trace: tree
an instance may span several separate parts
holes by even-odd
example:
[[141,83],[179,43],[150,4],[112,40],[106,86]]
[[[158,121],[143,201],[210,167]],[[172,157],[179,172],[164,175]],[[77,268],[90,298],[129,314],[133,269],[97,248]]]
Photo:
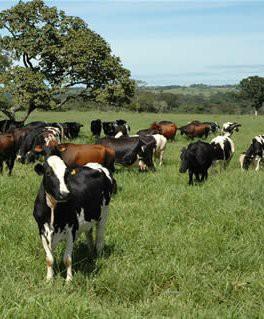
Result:
[[[14,110],[27,109],[27,116],[37,108],[43,109],[60,108],[70,99],[78,97],[95,101],[120,105],[129,102],[134,93],[135,87],[134,81],[130,79],[130,72],[122,66],[120,59],[112,54],[110,47],[102,37],[88,28],[87,24],[81,19],[77,17],[67,16],[63,11],[59,11],[56,7],[49,7],[41,0],[35,0],[28,2],[20,2],[15,6],[0,13],[0,30],[4,29],[9,33],[0,39],[1,52],[9,55],[13,62],[0,74],[1,92],[11,94],[16,106]],[[79,90],[68,90],[75,87]]]
[[264,102],[264,78],[262,77],[256,76],[253,76],[246,78],[241,81],[239,86],[240,92],[240,96],[244,99],[251,101],[252,107],[254,107],[256,116],[258,115],[258,111],[262,106]]

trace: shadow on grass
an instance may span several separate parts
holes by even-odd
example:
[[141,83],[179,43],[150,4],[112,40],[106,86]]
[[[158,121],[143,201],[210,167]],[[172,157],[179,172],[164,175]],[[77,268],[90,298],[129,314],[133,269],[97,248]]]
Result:
[[[105,245],[104,248],[102,257],[97,258],[95,252],[90,252],[86,243],[85,242],[81,242],[75,246],[73,252],[73,263],[72,267],[73,269],[73,273],[81,272],[83,274],[88,277],[95,275],[100,272],[101,267],[102,267],[98,260],[103,259],[108,259],[112,255],[115,250],[115,244]],[[55,267],[62,276],[66,278],[66,268],[63,261],[63,253],[60,260],[60,262]]]

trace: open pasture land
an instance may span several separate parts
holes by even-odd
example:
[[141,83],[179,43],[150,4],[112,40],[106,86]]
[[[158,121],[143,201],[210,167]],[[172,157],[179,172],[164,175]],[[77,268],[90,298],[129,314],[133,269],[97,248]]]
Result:
[[35,112],[29,120],[66,121],[79,121],[85,125],[81,130],[81,136],[75,142],[91,142],[91,137],[88,124],[92,119],[101,118],[105,120],[126,119],[130,123],[133,133],[148,126],[152,121],[164,119],[175,121],[178,126],[195,119],[215,120],[221,123],[231,120],[242,123],[241,131],[232,135],[237,149],[228,169],[220,174],[209,174],[209,180],[201,185],[189,187],[187,174],[179,174],[179,151],[191,141],[177,134],[175,143],[168,142],[165,154],[165,164],[154,173],[139,173],[137,168],[129,170],[120,167],[115,175],[118,185],[118,192],[114,197],[110,206],[110,216],[106,231],[106,243],[103,259],[91,260],[86,252],[85,238],[81,237],[75,244],[73,254],[74,276],[72,284],[65,285],[65,270],[62,260],[64,243],[56,249],[55,281],[49,284],[45,283],[46,269],[44,252],[32,214],[33,206],[41,178],[34,173],[32,165],[15,164],[12,177],[0,176],[0,238],[1,256],[0,279],[0,308],[1,318],[186,318],[194,317],[205,318],[260,318],[264,316],[264,254],[263,250],[264,230],[264,200],[263,191],[264,172],[241,172],[238,161],[239,154],[248,147],[252,137],[263,132],[263,117],[255,118],[248,116],[146,114],[87,112],[47,113]]

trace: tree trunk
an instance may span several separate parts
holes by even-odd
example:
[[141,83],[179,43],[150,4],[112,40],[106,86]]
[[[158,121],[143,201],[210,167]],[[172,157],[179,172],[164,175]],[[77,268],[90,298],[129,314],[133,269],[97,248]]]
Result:
[[254,111],[255,116],[258,116],[258,109],[256,107]]

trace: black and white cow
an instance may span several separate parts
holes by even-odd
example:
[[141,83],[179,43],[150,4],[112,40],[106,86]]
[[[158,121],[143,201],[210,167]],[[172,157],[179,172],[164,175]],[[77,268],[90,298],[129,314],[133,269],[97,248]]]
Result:
[[189,185],[193,185],[193,174],[197,182],[201,182],[207,179],[208,175],[208,170],[211,165],[215,159],[214,149],[212,145],[208,143],[200,141],[197,142],[189,144],[187,148],[182,149],[180,157],[181,161],[181,165],[179,171],[181,173],[185,173],[188,169],[189,177]]
[[124,166],[129,167],[134,165],[138,165],[141,171],[146,171],[149,169],[154,171],[155,169],[153,162],[153,152],[156,147],[156,139],[152,136],[135,136],[131,137],[123,136],[119,138],[110,137],[99,139],[96,143],[103,145],[112,149],[115,151],[115,162]]
[[247,170],[252,163],[253,162],[255,162],[255,171],[258,171],[260,167],[260,162],[263,161],[264,157],[264,135],[257,135],[259,136],[255,136],[252,140],[252,142],[245,154],[242,165],[243,169]]
[[89,163],[82,167],[72,170],[70,170],[59,156],[53,155],[47,158],[43,165],[39,164],[35,165],[35,170],[39,175],[43,175],[42,182],[37,196],[35,202],[33,214],[39,228],[39,232],[46,255],[47,269],[47,280],[53,279],[53,264],[54,262],[53,251],[57,245],[61,240],[66,240],[66,247],[64,255],[64,261],[67,271],[66,281],[72,281],[72,257],[73,245],[80,233],[85,232],[88,242],[89,248],[93,250],[93,243],[92,228],[96,224],[96,236],[95,247],[97,255],[100,256],[102,252],[104,244],[104,231],[108,215],[109,205],[115,181],[109,171],[104,167],[97,163]]
[[129,137],[133,137],[142,135],[149,136],[153,136],[156,142],[155,146],[153,150],[153,154],[156,159],[159,159],[159,163],[160,167],[163,163],[164,155],[166,149],[167,139],[166,137],[158,133],[152,134],[143,134],[142,131],[140,135],[134,135]]
[[228,136],[224,135],[225,136],[218,136],[214,138],[211,142],[211,144],[214,148],[215,156],[214,166],[217,162],[219,162],[221,166],[220,167],[224,169],[227,167],[234,153],[235,149],[234,143],[233,142]]
[[34,162],[38,158],[40,154],[35,152],[35,148],[37,145],[41,145],[43,149],[47,147],[53,146],[61,143],[61,132],[59,128],[55,127],[51,127],[40,127],[35,129],[28,133],[24,139],[21,142],[17,156],[17,160],[21,162],[22,164],[27,163]]
[[236,122],[226,122],[225,124],[224,122],[222,129],[222,133],[226,135],[227,136],[231,136],[235,130],[237,132],[239,131],[239,127],[241,127],[241,124],[240,124]]
[[130,131],[130,127],[126,121],[122,119],[111,122],[103,122],[102,124],[104,133],[106,136],[115,137],[113,136],[120,137],[121,135],[125,136],[128,136]]

